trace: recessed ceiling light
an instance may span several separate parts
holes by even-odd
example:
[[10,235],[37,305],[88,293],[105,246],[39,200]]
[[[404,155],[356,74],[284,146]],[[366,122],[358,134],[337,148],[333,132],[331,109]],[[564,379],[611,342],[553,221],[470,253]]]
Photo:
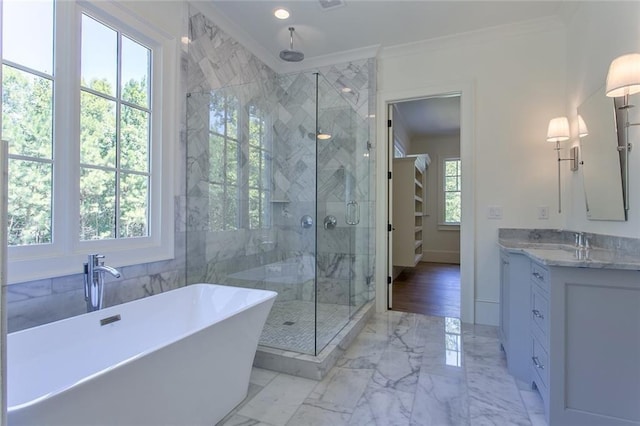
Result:
[[279,9],[274,10],[274,16],[279,19],[283,20],[289,18],[290,14],[290,13],[287,9],[281,8],[277,8]]

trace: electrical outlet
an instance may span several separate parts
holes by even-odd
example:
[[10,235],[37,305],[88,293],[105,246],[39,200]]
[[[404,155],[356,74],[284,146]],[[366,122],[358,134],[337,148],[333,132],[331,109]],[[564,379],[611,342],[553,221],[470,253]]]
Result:
[[539,206],[538,209],[538,219],[542,219],[545,220],[549,219],[549,207],[547,206]]
[[488,209],[488,218],[491,219],[502,219],[502,207],[500,206],[489,206]]

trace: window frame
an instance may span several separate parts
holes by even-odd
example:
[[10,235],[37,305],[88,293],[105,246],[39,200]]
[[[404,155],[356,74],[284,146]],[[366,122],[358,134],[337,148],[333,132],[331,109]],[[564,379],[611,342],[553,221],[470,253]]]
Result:
[[[241,228],[241,223],[240,219],[241,215],[240,192],[242,177],[240,164],[241,142],[240,136],[241,120],[240,113],[242,108],[240,99],[236,96],[225,93],[219,96],[223,96],[224,114],[224,133],[222,134],[216,131],[212,128],[210,122],[208,133],[209,154],[211,159],[210,153],[212,148],[211,137],[215,136],[221,139],[222,143],[223,173],[222,181],[213,181],[210,176],[208,179],[209,191],[209,196],[211,196],[211,187],[216,186],[222,189],[222,195],[221,228],[214,227],[211,216],[211,201],[209,201],[209,230],[215,232],[236,231]],[[232,99],[235,107],[236,123],[236,134],[232,135],[228,132],[229,128],[230,104],[229,99]],[[228,177],[229,164],[230,153],[235,156],[236,179],[236,183],[230,183]],[[230,198],[236,202],[237,211],[233,219],[234,225],[229,225],[228,207]],[[233,152],[229,149],[230,144],[235,144],[235,149]]]
[[[175,38],[153,27],[121,5],[109,2],[91,3],[85,1],[71,2],[56,0],[54,20],[54,138],[53,201],[52,244],[10,247],[8,251],[8,284],[81,273],[88,254],[98,252],[105,255],[109,264],[118,267],[171,259],[174,257],[174,195],[172,142],[177,139],[176,123],[177,75],[177,44]],[[80,217],[79,193],[80,189],[80,86],[81,14],[86,13],[152,50],[150,105],[152,112],[150,128],[151,141],[150,152],[149,210],[148,237],[141,237],[81,241],[79,229]]]
[[[440,201],[438,230],[460,230],[460,222],[446,222],[446,192],[459,192],[462,198],[462,191],[461,184],[462,180],[461,169],[461,160],[460,156],[453,155],[440,158],[439,164],[440,168],[438,181],[439,185],[439,201]],[[459,191],[446,191],[446,163],[450,161],[455,161],[459,162],[458,172],[459,182]]]
[[[272,156],[271,136],[268,131],[270,127],[266,115],[261,108],[256,105],[250,104],[247,107],[248,116],[247,125],[249,129],[247,133],[249,136],[247,144],[249,162],[248,167],[257,167],[259,179],[258,186],[252,186],[249,179],[247,179],[247,218],[246,229],[251,230],[261,230],[270,229],[272,225],[271,220],[271,196]],[[252,227],[250,215],[251,215],[250,194],[252,190],[258,193],[259,206],[258,227]],[[260,131],[259,140],[257,144],[252,143],[250,129],[252,116],[260,121]],[[259,165],[252,165],[250,160],[252,148],[259,152]],[[255,115],[250,111],[253,107],[255,111]]]

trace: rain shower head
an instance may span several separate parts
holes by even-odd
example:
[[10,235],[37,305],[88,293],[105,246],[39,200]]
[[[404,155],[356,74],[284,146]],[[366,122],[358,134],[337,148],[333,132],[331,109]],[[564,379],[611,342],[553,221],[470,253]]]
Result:
[[304,53],[293,49],[293,33],[296,29],[293,27],[289,27],[290,37],[290,49],[286,49],[281,51],[279,55],[282,60],[289,62],[301,62],[304,58]]

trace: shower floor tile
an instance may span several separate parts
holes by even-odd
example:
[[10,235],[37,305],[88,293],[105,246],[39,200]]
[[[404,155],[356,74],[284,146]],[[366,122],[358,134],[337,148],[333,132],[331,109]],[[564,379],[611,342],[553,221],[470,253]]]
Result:
[[[260,344],[266,346],[284,350],[295,351],[308,354],[314,354],[315,343],[315,302],[294,300],[292,301],[279,301],[275,302],[263,330],[260,340]],[[348,323],[350,307],[346,305],[329,304],[317,303],[317,348],[318,352]]]

